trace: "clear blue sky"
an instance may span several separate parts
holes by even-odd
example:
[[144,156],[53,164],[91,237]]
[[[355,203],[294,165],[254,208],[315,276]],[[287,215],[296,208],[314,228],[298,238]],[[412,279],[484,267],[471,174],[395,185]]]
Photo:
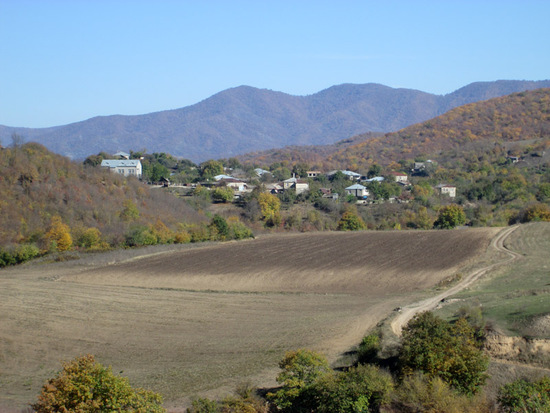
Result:
[[403,1],[241,0],[189,0],[0,0],[0,125],[42,127],[66,124],[101,115],[121,114],[134,115],[189,106],[231,87],[247,85],[298,95],[309,95],[336,84],[376,82],[393,87],[411,88],[438,94],[449,93],[471,82],[504,79],[541,80],[550,78],[550,0],[463,0]]

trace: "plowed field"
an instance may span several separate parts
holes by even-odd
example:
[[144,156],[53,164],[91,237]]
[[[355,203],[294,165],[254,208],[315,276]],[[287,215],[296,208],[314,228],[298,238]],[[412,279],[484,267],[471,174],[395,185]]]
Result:
[[261,386],[274,385],[278,361],[287,349],[306,347],[325,352],[333,359],[356,344],[365,332],[394,308],[415,301],[427,290],[470,265],[484,253],[498,229],[468,229],[449,231],[322,233],[265,236],[255,240],[198,246],[174,246],[171,250],[153,254],[146,250],[139,257],[134,250],[126,256],[108,253],[66,263],[26,265],[0,271],[0,406],[20,409],[35,399],[43,382],[60,368],[60,362],[85,353],[95,354],[98,360],[130,378],[131,383],[161,392],[167,401],[166,406],[177,412],[193,395],[212,396],[230,393],[237,383],[249,379]]

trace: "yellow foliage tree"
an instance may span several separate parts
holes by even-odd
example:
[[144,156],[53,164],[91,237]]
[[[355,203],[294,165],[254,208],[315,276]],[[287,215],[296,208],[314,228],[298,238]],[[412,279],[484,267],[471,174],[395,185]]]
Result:
[[52,219],[49,230],[45,235],[45,239],[49,247],[54,249],[58,251],[64,251],[69,250],[72,246],[73,241],[70,232],[69,226],[63,223],[60,216],[54,216]]

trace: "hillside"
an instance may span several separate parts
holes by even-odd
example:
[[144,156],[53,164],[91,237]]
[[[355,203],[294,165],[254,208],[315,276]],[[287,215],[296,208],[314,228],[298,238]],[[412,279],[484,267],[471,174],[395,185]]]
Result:
[[483,148],[484,152],[492,150],[496,144],[508,149],[511,144],[523,141],[532,148],[539,147],[543,150],[550,144],[550,89],[538,89],[466,105],[454,109],[438,117],[377,138],[368,139],[358,144],[350,146],[335,153],[326,160],[329,165],[354,165],[358,168],[366,168],[373,163],[384,165],[406,159],[412,160],[417,157],[441,158],[447,156],[443,152],[454,151],[454,160],[463,158],[465,151]]
[[550,86],[550,81],[497,81],[474,83],[444,96],[440,96],[409,89],[396,89],[376,84],[345,84],[332,87],[309,96],[292,96],[284,93],[244,86],[226,90],[194,105],[178,109],[136,116],[115,116],[98,117],[67,125],[41,129],[29,129],[0,126],[0,140],[6,145],[15,131],[27,140],[39,142],[55,152],[77,159],[102,151],[139,150],[145,148],[150,152],[166,152],[198,162],[213,158],[227,158],[248,152],[294,145],[326,145],[365,132],[390,132],[433,118],[459,105],[526,90]]
[[143,226],[152,225],[160,219],[166,225],[175,230],[180,222],[199,222],[205,218],[188,206],[167,193],[151,190],[144,184],[133,178],[128,179],[100,168],[86,167],[54,153],[34,142],[0,150],[0,250],[15,244],[37,244],[43,249],[49,249],[46,233],[56,215],[70,229],[75,243],[90,227],[99,231],[96,246],[118,246],[124,243],[131,230]]

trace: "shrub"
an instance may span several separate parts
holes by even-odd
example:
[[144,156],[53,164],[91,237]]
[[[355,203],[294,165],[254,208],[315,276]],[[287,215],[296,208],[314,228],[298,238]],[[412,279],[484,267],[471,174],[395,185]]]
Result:
[[96,228],[87,228],[78,236],[77,241],[77,245],[80,247],[90,249],[100,246],[101,242],[101,232]]
[[420,372],[415,374],[405,377],[402,383],[392,394],[391,411],[406,413],[428,412],[449,413],[479,413],[492,411],[490,404],[486,401],[484,397],[472,397],[461,394],[455,391],[439,377],[430,378]]
[[40,254],[38,247],[33,244],[19,244],[21,245],[12,246],[4,248],[0,248],[0,268],[6,266],[19,264],[34,258]]
[[376,358],[380,349],[380,339],[379,334],[373,333],[364,337],[361,342],[358,348],[357,353],[359,363],[366,363],[370,362]]
[[381,405],[385,405],[390,401],[389,397],[393,388],[393,382],[390,374],[372,365],[360,365],[345,372],[339,373],[328,374],[319,379],[314,386],[314,399],[318,405],[315,410],[317,413],[337,413],[360,412],[378,411]]
[[227,239],[229,235],[229,226],[224,218],[217,213],[212,219],[209,225],[210,233],[210,238],[214,240],[218,239],[223,240]]
[[532,382],[520,379],[505,385],[499,391],[498,400],[503,411],[508,413],[533,412],[537,412],[546,413],[550,412],[550,377],[546,376],[539,380]]
[[151,229],[145,226],[141,225],[137,225],[132,227],[129,232],[126,236],[126,245],[132,247],[136,247],[149,245],[153,245],[157,244],[157,236],[152,233]]
[[160,413],[166,411],[162,406],[162,397],[155,393],[139,388],[135,389],[131,387],[127,379],[120,376],[115,375],[110,367],[106,368],[96,361],[92,355],[86,355],[64,364],[62,371],[44,385],[36,403],[31,406],[38,413],[69,412],[89,413],[104,412],[135,412]]
[[407,375],[415,371],[419,371],[431,377],[439,377],[460,392],[467,394],[474,394],[484,384],[487,377],[485,372],[488,366],[488,358],[483,352],[480,345],[476,340],[476,330],[464,319],[459,319],[455,324],[451,324],[429,312],[424,312],[412,319],[403,330],[403,339],[399,359],[402,372]]
[[205,398],[199,398],[192,401],[192,407],[187,409],[187,413],[217,413],[221,411],[216,401]]

